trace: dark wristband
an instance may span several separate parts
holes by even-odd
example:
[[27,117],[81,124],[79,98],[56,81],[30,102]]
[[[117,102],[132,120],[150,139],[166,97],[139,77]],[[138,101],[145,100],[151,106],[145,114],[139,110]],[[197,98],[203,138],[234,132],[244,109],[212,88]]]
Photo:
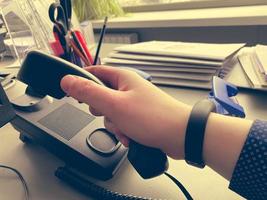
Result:
[[203,146],[207,121],[210,113],[211,112],[215,111],[216,108],[214,103],[211,101],[207,99],[203,100],[202,100],[195,104],[191,112],[186,131],[185,142],[185,159],[188,164],[201,168],[205,168],[205,163],[203,159]]

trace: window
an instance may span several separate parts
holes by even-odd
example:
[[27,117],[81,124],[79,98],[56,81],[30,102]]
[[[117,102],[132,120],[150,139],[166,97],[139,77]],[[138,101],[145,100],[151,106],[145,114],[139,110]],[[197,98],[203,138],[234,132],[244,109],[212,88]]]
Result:
[[187,9],[202,8],[223,7],[239,6],[256,5],[260,5],[267,4],[266,0],[213,0],[118,0],[119,2],[126,11],[135,12],[149,11],[170,10]]

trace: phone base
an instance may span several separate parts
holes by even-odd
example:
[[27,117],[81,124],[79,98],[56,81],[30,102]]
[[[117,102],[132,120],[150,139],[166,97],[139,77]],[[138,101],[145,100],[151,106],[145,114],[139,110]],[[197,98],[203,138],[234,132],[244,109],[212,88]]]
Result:
[[[126,157],[127,155],[127,149],[116,140],[114,136],[105,129],[102,117],[95,117],[89,114],[88,106],[84,104],[79,104],[76,100],[67,97],[60,100],[57,100],[50,97],[39,98],[25,94],[11,101],[15,110],[17,116],[11,123],[15,129],[20,132],[20,139],[27,144],[29,142],[36,142],[65,162],[65,164],[95,178],[102,180],[107,180],[113,177]],[[88,137],[97,131],[97,134],[92,135],[92,141],[88,145]]]

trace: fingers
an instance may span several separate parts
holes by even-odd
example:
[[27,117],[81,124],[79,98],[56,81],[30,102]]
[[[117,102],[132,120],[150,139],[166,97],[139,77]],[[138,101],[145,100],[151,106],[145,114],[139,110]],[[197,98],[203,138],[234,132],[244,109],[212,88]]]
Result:
[[104,120],[104,124],[107,130],[115,135],[116,137],[124,146],[128,147],[129,145],[129,139],[114,125],[109,119],[105,117]]
[[119,94],[118,95],[119,92],[115,90],[106,87],[98,84],[94,82],[83,78],[70,75],[66,75],[61,81],[61,86],[64,91],[69,95],[73,97],[79,101],[79,102],[83,102],[91,106],[96,110],[102,114],[106,114],[111,113],[113,108],[116,107],[117,102],[116,99]]
[[111,85],[113,89],[114,88],[118,88],[118,77],[122,75],[119,74],[121,73],[119,69],[112,67],[106,67],[93,66],[91,67],[84,68],[88,71],[99,78],[101,80],[107,84]]
[[90,67],[86,67],[85,69],[91,73],[96,76],[101,80],[110,86],[115,89],[119,89],[120,83],[122,80],[126,80],[130,81],[131,79],[131,75],[135,74],[134,73],[127,70],[121,69],[115,67],[103,66],[92,66]]
[[95,116],[103,116],[103,114],[91,106],[89,108],[90,113]]

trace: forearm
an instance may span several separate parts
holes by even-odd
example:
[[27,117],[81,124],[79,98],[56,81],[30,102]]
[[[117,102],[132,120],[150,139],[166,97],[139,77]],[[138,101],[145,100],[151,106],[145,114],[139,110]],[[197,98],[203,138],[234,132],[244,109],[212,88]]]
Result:
[[234,169],[239,157],[241,151],[253,122],[249,120],[225,116],[213,113],[209,117],[206,128],[205,135],[203,151],[203,156],[205,161],[207,165],[226,178],[226,179],[230,180]]

